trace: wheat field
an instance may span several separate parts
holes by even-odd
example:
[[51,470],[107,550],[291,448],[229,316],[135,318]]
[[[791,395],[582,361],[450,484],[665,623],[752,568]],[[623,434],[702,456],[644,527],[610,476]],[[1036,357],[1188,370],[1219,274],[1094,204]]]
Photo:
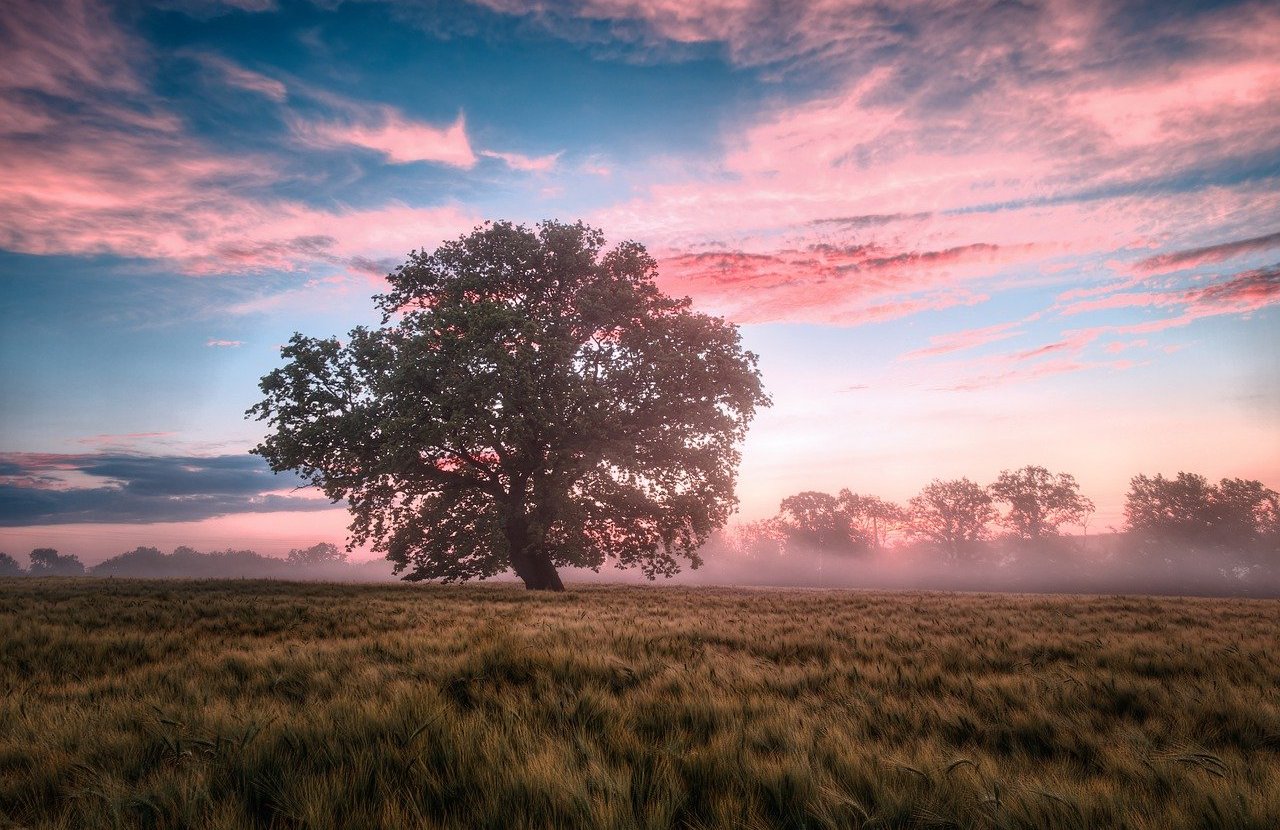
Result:
[[1280,827],[1280,601],[692,588],[578,587],[558,596],[507,587],[24,579],[0,581],[0,826],[41,828],[1260,828]]

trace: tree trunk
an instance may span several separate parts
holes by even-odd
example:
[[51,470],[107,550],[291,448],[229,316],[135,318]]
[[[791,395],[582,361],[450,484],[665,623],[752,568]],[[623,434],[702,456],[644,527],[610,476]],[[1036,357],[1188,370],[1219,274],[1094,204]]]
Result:
[[538,551],[532,557],[536,579],[532,582],[526,580],[526,587],[531,590],[565,591],[564,586],[555,567],[544,552]]
[[564,586],[555,568],[546,552],[532,539],[526,520],[522,517],[507,523],[506,534],[509,547],[509,555],[512,568],[529,590],[564,591]]

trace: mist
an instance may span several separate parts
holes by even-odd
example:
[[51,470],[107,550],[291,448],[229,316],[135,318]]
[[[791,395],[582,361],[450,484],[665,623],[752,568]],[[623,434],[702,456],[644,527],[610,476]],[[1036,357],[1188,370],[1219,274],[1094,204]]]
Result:
[[[928,545],[904,542],[879,551],[857,553],[811,545],[792,545],[783,550],[764,551],[744,544],[742,526],[716,533],[699,551],[701,564],[669,578],[648,579],[635,570],[566,568],[562,572],[566,584],[610,584],[917,591],[1280,597],[1280,568],[1245,563],[1250,557],[1234,551],[1208,550],[1196,546],[1165,544],[1157,551],[1143,551],[1127,533],[1058,537],[1033,547],[1000,538],[974,547],[971,561],[943,563]],[[196,551],[184,545],[169,553],[145,546],[86,566],[74,553],[56,553],[56,563],[43,569],[13,564],[6,576],[82,576],[104,579],[249,579],[309,582],[388,583],[401,581],[385,559],[317,561],[263,555],[251,550]],[[513,574],[505,573],[482,581],[492,583],[520,583]]]
[[732,538],[718,537],[704,549],[705,565],[681,575],[678,581],[701,585],[926,591],[1280,597],[1280,574],[1275,567],[1238,565],[1239,557],[1188,546],[1167,546],[1152,556],[1134,551],[1124,533],[1058,538],[1038,550],[1014,547],[1000,540],[981,546],[986,559],[945,565],[924,545],[904,545],[876,553],[857,555],[802,545],[768,558],[735,548]]

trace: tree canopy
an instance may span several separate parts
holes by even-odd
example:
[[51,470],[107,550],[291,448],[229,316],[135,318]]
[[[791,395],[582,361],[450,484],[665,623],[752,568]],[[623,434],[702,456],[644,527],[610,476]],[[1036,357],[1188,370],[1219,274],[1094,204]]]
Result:
[[908,508],[912,533],[929,540],[939,548],[947,560],[954,563],[972,553],[977,543],[987,537],[989,524],[997,516],[987,489],[966,478],[948,481],[934,480],[909,502]]
[[322,542],[307,548],[290,549],[285,560],[291,564],[304,566],[345,564],[348,558],[347,553],[332,543]]
[[78,576],[83,575],[85,570],[83,565],[77,556],[69,554],[60,554],[57,550],[50,548],[38,548],[31,551],[28,573],[32,576]]
[[649,578],[678,572],[682,559],[699,565],[697,549],[732,513],[740,443],[758,407],[767,406],[754,354],[743,349],[734,324],[692,310],[689,300],[668,297],[656,286],[657,264],[641,245],[627,241],[605,252],[603,234],[581,223],[545,222],[533,228],[494,221],[429,253],[415,252],[389,276],[390,291],[374,298],[383,316],[380,328],[356,327],[345,341],[295,335],[281,352],[287,363],[261,379],[263,398],[248,414],[269,421],[271,432],[255,450],[277,471],[294,469],[332,499],[350,502],[352,544],[371,543],[411,579],[465,580],[512,570],[531,588],[561,589],[557,567],[638,566]]
[[782,499],[777,519],[790,545],[849,553],[865,550],[869,543],[854,526],[850,515],[844,508],[837,496],[817,491],[805,491]]
[[883,550],[891,534],[901,529],[907,521],[907,513],[900,505],[876,496],[857,494],[846,488],[840,491],[838,497],[840,506],[847,514],[855,531],[873,547],[877,550]]
[[1093,502],[1079,493],[1079,484],[1072,475],[1065,473],[1054,474],[1044,467],[1029,465],[1014,471],[1003,470],[989,489],[994,500],[1008,505],[1006,512],[1000,518],[1000,522],[1014,538],[1026,541],[1035,541],[1058,535],[1063,524],[1082,525],[1095,510]]
[[1280,495],[1256,480],[1224,479],[1215,485],[1203,475],[1181,472],[1175,477],[1138,475],[1132,478],[1124,510],[1127,528],[1139,541],[1223,548],[1236,550],[1263,549],[1274,552],[1280,544]]
[[21,566],[15,558],[6,553],[0,552],[0,577],[24,576],[26,572]]

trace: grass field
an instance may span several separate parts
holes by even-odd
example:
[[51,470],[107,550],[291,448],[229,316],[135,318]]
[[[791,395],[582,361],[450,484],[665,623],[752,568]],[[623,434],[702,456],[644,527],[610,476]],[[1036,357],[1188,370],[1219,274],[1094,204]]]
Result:
[[1277,828],[1280,821],[1280,601],[595,587],[550,595],[497,586],[461,587],[29,579],[0,582],[0,825],[23,827],[521,828],[808,827],[927,828]]

